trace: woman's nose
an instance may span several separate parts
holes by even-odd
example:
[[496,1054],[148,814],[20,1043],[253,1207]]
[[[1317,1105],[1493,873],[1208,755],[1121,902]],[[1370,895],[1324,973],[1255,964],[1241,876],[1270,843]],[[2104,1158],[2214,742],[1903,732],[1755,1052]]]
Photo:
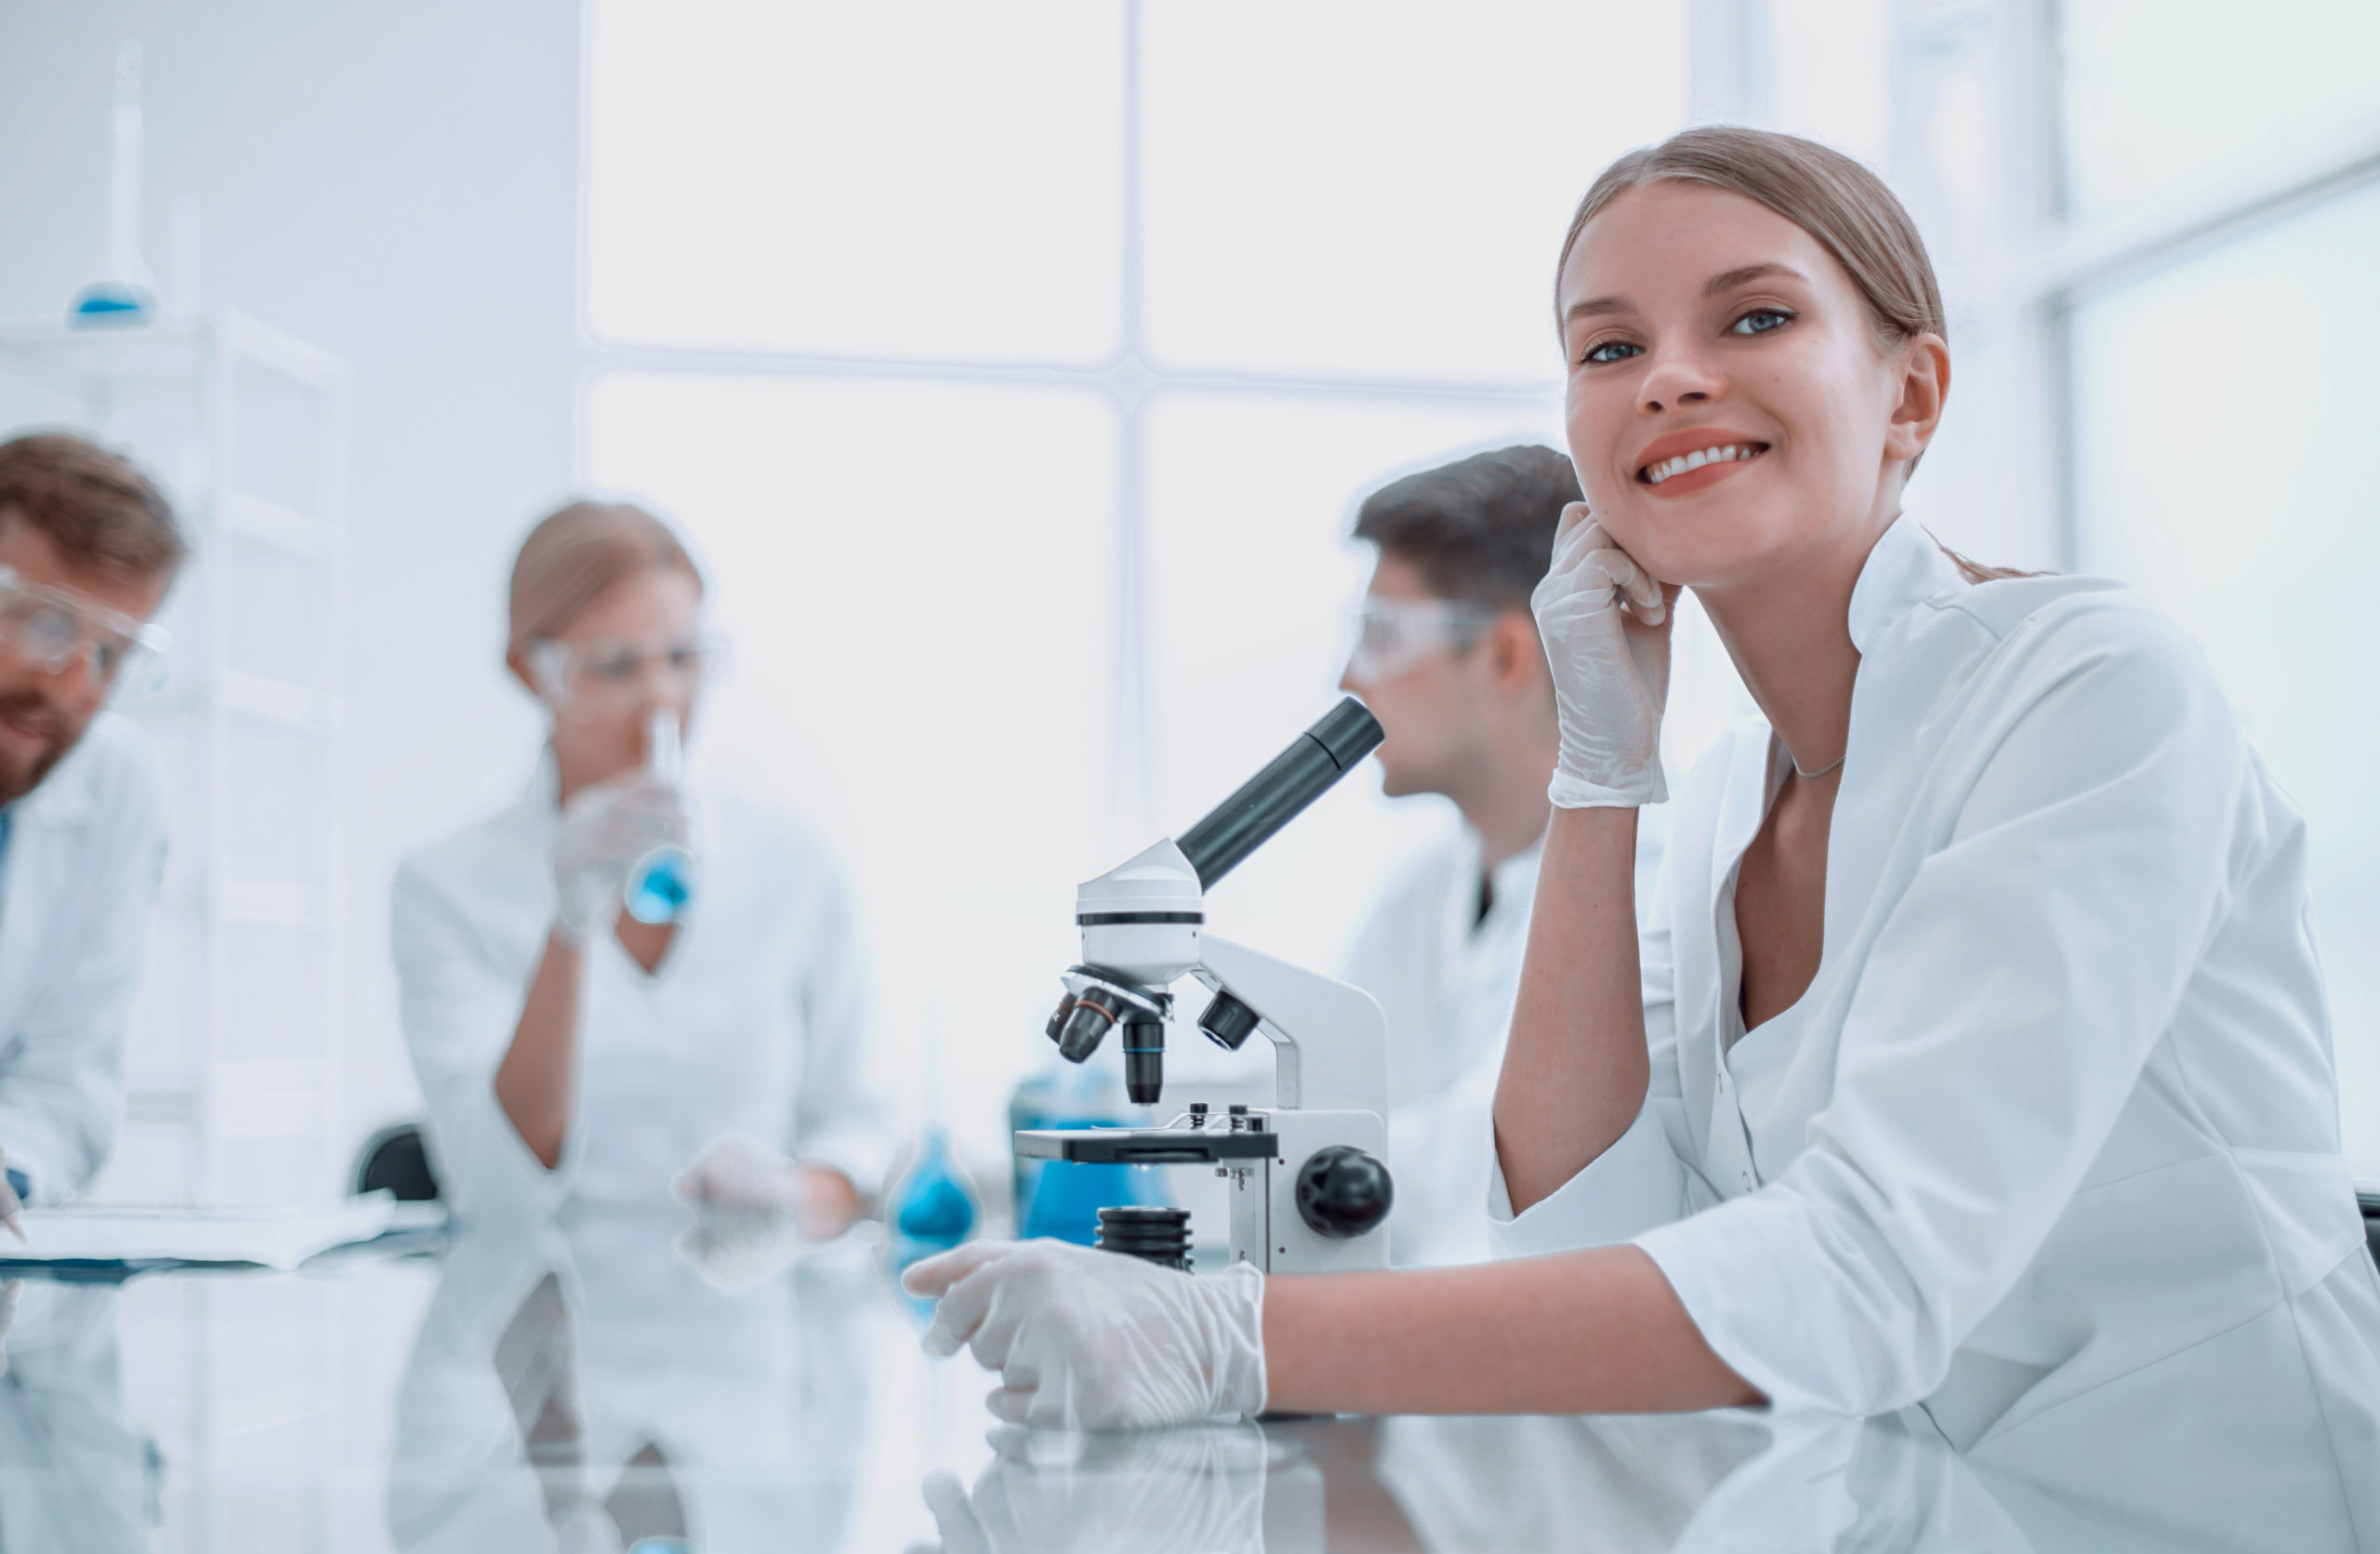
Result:
[[1726,381],[1701,353],[1686,347],[1668,346],[1656,351],[1653,363],[1640,383],[1639,408],[1653,414],[1723,398]]

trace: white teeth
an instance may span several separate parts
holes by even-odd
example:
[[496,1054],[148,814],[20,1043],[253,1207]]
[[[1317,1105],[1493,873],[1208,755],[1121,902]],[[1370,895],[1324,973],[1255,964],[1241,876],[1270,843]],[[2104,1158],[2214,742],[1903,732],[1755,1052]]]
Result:
[[1659,485],[1678,474],[1700,468],[1709,463],[1747,459],[1755,457],[1757,445],[1731,445],[1696,451],[1662,461],[1646,469],[1646,477],[1648,484]]

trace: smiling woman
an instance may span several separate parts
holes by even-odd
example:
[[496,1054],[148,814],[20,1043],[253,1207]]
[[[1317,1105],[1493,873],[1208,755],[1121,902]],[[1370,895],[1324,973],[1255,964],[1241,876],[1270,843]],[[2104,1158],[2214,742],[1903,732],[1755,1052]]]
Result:
[[[1903,489],[1941,419],[1951,378],[1937,286],[1911,219],[1877,178],[1835,152],[1771,133],[1707,127],[1623,159],[1594,184],[1573,224],[1559,272],[1569,450],[1582,486],[1532,602],[1556,686],[1562,744],[1527,955],[1496,1104],[1491,1208],[1504,1263],[1406,1273],[1186,1282],[1090,1254],[971,1249],[912,1271],[916,1288],[952,1295],[928,1341],[1006,1370],[997,1404],[1036,1423],[1150,1424],[1187,1407],[1382,1413],[1663,1411],[1762,1401],[1865,1415],[1916,1406],[1960,1449],[2024,1455],[2045,1417],[2128,1433],[2187,1415],[2223,1434],[2221,1456],[2310,1547],[2380,1534],[2380,1481],[2347,1467],[2380,1432],[2380,1292],[2342,1160],[2320,972],[2306,930],[2305,827],[2263,770],[2190,640],[2114,583],[2069,577],[1974,580],[1904,512]],[[1683,785],[1660,894],[1640,935],[1632,898],[1636,808],[1668,796],[1657,751],[1679,589],[1693,589],[1765,716],[1723,739]],[[2289,1402],[2228,1433],[2198,1403],[2288,1377]],[[1098,1322],[1069,1323],[1095,1290]]]

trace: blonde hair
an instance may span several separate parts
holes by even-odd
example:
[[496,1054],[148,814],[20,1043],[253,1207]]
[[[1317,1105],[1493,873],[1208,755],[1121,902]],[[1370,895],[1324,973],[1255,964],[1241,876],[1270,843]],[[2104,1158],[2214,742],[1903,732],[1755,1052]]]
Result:
[[512,571],[509,589],[509,651],[518,653],[563,631],[576,616],[618,581],[654,569],[681,569],[702,590],[703,578],[679,537],[666,522],[636,504],[582,500],[570,503],[540,521],[522,542]]
[[[1866,303],[1871,326],[1880,347],[1888,351],[1927,333],[1947,339],[1947,317],[1937,274],[1914,221],[1884,180],[1857,160],[1820,143],[1785,134],[1737,126],[1706,126],[1686,129],[1658,145],[1629,151],[1606,167],[1581,199],[1566,235],[1555,274],[1557,329],[1560,277],[1586,225],[1620,195],[1646,183],[1663,181],[1699,183],[1742,195],[1792,222],[1825,248],[1844,271]],[[1985,564],[1940,547],[1971,583],[2035,575]]]

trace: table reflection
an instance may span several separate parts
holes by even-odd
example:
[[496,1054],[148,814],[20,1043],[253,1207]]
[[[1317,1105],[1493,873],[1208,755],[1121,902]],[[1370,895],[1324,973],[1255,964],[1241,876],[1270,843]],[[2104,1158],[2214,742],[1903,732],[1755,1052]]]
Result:
[[0,1349],[7,1369],[0,1375],[0,1550],[74,1549],[99,1554],[147,1548],[154,1497],[149,1444],[129,1418],[122,1385],[115,1288],[26,1280],[0,1296]]
[[2177,1451],[2168,1436],[2112,1434],[2081,1420],[2059,1455],[2035,1441],[2021,1466],[1953,1450],[1920,1414],[1864,1421],[1744,1412],[1632,1418],[1393,1418],[1089,1436],[1007,1429],[995,1433],[996,1458],[968,1493],[947,1477],[929,1481],[924,1496],[941,1532],[934,1554],[1014,1554],[1135,1549],[1149,1554],[1321,1554],[1334,1549],[1458,1554],[1529,1549],[1550,1554],[1809,1554],[1813,1551],[2026,1551],[2045,1554],[2238,1549],[2356,1550],[2363,1506],[2341,1505],[2326,1464],[2276,1475],[2255,1449],[2253,1400],[2215,1401]]
[[694,1259],[681,1215],[592,1217],[563,1225],[465,1230],[455,1240],[400,1390],[389,1502],[395,1546],[409,1550],[562,1547],[566,1550],[763,1547],[826,1552],[840,1547],[859,1473],[857,1444],[868,1390],[859,1330],[875,1293],[862,1259],[831,1258],[753,1287]]
[[752,1224],[706,1225],[667,1213],[457,1230],[436,1260],[364,1254],[300,1274],[153,1278],[118,1288],[24,1280],[0,1343],[0,1554],[32,1550],[585,1551],[808,1554],[913,1547],[945,1554],[1485,1553],[1815,1551],[2380,1550],[2380,1441],[2354,1465],[2307,1459],[2267,1424],[2278,1405],[2248,1387],[2151,1420],[2069,1406],[1957,1452],[1920,1411],[1868,1422],[1739,1412],[1633,1418],[1320,1419],[1094,1436],[995,1427],[974,1401],[992,1384],[967,1361],[927,1362],[869,1240],[806,1249]]

